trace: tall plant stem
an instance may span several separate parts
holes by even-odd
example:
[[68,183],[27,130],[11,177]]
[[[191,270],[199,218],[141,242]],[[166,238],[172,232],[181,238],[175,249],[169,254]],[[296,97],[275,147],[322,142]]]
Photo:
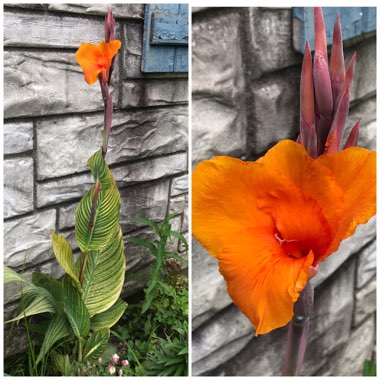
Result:
[[287,339],[282,371],[282,376],[298,376],[300,373],[306,349],[310,316],[312,311],[314,296],[314,289],[310,282],[308,282],[294,306],[294,315],[292,321],[289,323]]
[[80,339],[78,339],[78,362],[81,362],[82,360],[82,340]]

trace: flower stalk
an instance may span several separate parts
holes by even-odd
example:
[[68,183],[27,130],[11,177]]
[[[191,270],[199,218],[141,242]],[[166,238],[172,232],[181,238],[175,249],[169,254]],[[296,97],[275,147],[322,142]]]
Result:
[[299,376],[301,370],[307,345],[310,315],[312,311],[314,298],[314,289],[310,282],[308,282],[294,306],[294,314],[293,318],[289,324],[286,346],[282,370],[282,376]]

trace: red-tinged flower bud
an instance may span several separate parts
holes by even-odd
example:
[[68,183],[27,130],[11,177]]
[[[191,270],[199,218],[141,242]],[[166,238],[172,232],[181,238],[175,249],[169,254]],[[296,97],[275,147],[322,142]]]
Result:
[[314,10],[314,19],[315,41],[315,51],[320,51],[325,59],[327,60],[327,47],[326,38],[325,25],[322,10],[320,7],[315,7]]
[[314,114],[314,89],[313,82],[312,59],[311,54],[308,42],[306,41],[305,51],[304,56],[302,67],[301,75],[300,92],[300,112],[302,116],[304,121],[310,126],[315,123]]
[[338,104],[337,99],[341,91],[345,78],[345,67],[344,60],[342,38],[340,21],[339,16],[337,13],[334,29],[332,48],[331,53],[330,68],[330,72],[334,109],[336,109]]
[[328,66],[327,59],[323,55],[321,51],[317,50],[314,57],[314,65],[313,74],[315,91],[316,101],[318,106],[319,114],[325,118],[330,118],[332,114],[333,109],[333,105],[331,84]]
[[107,15],[105,18],[105,41],[108,42],[115,39],[115,21],[112,15],[111,7],[109,5]]
[[308,141],[307,150],[308,154],[313,158],[316,158],[318,155],[318,143],[316,131],[314,123],[310,128],[309,133],[309,137]]
[[360,118],[352,129],[349,135],[345,144],[344,149],[346,149],[350,147],[357,146],[358,139],[361,119]]

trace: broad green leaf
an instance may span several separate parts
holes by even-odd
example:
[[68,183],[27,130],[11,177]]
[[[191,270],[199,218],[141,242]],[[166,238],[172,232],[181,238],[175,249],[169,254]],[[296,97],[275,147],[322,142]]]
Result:
[[54,254],[58,262],[68,275],[75,281],[76,285],[80,288],[79,277],[79,272],[75,264],[72,250],[69,244],[63,236],[59,236],[53,232],[52,235],[53,244],[53,248]]
[[89,160],[88,159],[88,164],[94,177],[95,181],[99,180],[101,184],[101,188],[104,190],[108,189],[115,184],[112,174],[108,167],[107,163],[105,161],[101,149],[91,156]]
[[186,239],[183,235],[183,234],[180,233],[175,231],[170,231],[170,235],[177,238],[182,241],[185,246],[185,249],[188,250],[188,243]]
[[109,309],[101,313],[97,314],[92,318],[91,323],[91,327],[93,330],[97,330],[105,328],[109,328],[113,326],[120,318],[123,314],[128,304],[119,298]]
[[124,246],[121,228],[118,224],[115,235],[112,238],[108,247],[102,251],[94,251],[87,254],[87,262],[85,267],[82,288],[82,297],[89,312],[91,317],[96,314],[104,311],[111,307],[116,301],[119,296],[123,286],[125,273],[125,265]]
[[9,283],[13,281],[17,281],[21,282],[25,284],[25,288],[35,288],[35,285],[30,281],[26,279],[21,275],[16,272],[10,268],[8,267],[4,267],[3,275],[4,277],[4,283]]
[[137,244],[146,248],[149,249],[152,255],[155,256],[157,255],[157,247],[151,242],[147,240],[134,237],[129,237],[126,239],[130,242]]
[[158,224],[153,221],[144,218],[140,218],[136,217],[137,218],[129,218],[128,221],[140,223],[150,226],[158,235],[159,233],[159,228]]
[[51,303],[52,302],[48,299],[47,299],[45,295],[37,295],[37,297],[18,315],[12,319],[5,322],[7,323],[17,321],[26,317],[33,315],[44,313],[55,313],[56,309],[55,305]]
[[76,210],[76,218],[75,233],[77,242],[82,252],[88,252],[103,249],[107,246],[117,227],[120,207],[120,196],[116,185],[112,186],[107,190],[100,190],[96,205],[95,216],[93,226],[90,230],[89,224],[95,188],[95,184],[85,195],[80,202]]
[[64,355],[54,350],[52,350],[50,354],[50,358],[52,359],[53,365],[57,371],[61,373],[61,375],[65,376],[69,376],[72,375],[72,370],[69,355]]
[[86,342],[83,351],[83,359],[96,359],[102,354],[106,347],[109,339],[110,334],[110,330],[108,328],[104,328],[93,332],[91,336]]
[[60,313],[54,315],[50,322],[39,353],[36,363],[38,364],[42,359],[49,351],[56,342],[65,337],[70,335],[70,326],[65,316]]
[[63,303],[63,287],[61,282],[57,280],[50,277],[44,273],[38,272],[33,272],[32,277],[32,282],[37,286],[45,289],[49,291],[52,295],[57,305]]
[[90,327],[90,318],[89,313],[79,292],[71,283],[71,282],[66,276],[63,281],[64,308],[69,322],[75,335],[79,338],[84,338],[88,335]]

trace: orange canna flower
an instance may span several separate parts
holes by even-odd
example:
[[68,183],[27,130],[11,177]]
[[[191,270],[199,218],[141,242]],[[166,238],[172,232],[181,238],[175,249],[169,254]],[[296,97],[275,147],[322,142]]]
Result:
[[219,268],[227,283],[227,290],[233,301],[250,320],[256,329],[256,335],[263,334],[287,324],[293,318],[293,306],[310,277],[314,275],[319,263],[336,251],[342,241],[353,234],[358,224],[366,223],[376,212],[376,153],[361,148],[351,147],[337,153],[326,153],[313,160],[302,145],[285,139],[269,150],[265,156],[255,162],[246,162],[230,157],[217,157],[211,160],[201,162],[194,171],[192,181],[192,202],[193,234],[210,253],[219,260]]
[[86,82],[91,85],[95,83],[99,74],[101,74],[105,83],[108,82],[108,77],[110,68],[114,57],[117,53],[121,46],[121,42],[118,40],[112,40],[108,42],[101,41],[97,46],[90,43],[86,43],[82,44],[76,53],[76,57],[77,61],[83,70]]

